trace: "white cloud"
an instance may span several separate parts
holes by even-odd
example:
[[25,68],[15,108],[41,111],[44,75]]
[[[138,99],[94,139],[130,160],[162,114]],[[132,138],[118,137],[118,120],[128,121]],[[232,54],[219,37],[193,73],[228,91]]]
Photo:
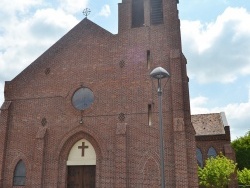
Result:
[[106,4],[106,5],[103,6],[99,14],[101,16],[108,17],[111,13],[110,6]]
[[[232,8],[228,7],[220,16],[218,16],[215,22],[207,23],[203,23],[199,21],[182,21],[182,39],[184,52],[188,60],[188,71],[189,77],[197,82],[204,84],[205,83],[217,82],[222,83],[237,82],[239,78],[244,78],[250,75],[250,26],[250,13],[243,8]],[[249,93],[249,100],[242,102],[235,102],[219,107],[207,107],[211,99],[207,96],[201,96],[191,99],[191,110],[192,114],[209,113],[216,113],[224,111],[231,127],[231,134],[233,139],[240,135],[244,135],[250,128],[249,121],[250,123],[250,90]]]
[[193,99],[191,99],[191,103],[195,106],[198,106],[206,104],[208,100],[208,98],[202,96],[198,96],[200,97],[197,97]]
[[[73,15],[69,14],[62,9],[56,9],[42,6],[37,9],[38,4],[42,0],[34,1],[30,0],[24,1],[15,0],[16,4],[10,7],[10,3],[5,0],[0,3],[1,7],[0,12],[0,51],[0,103],[3,103],[3,89],[4,81],[8,81],[12,79],[41,54],[75,25],[79,22]],[[7,16],[5,20],[1,15]],[[21,2],[26,2],[22,4]]]
[[202,23],[199,21],[190,21],[184,20],[181,22],[182,34],[182,39],[184,52],[188,60],[188,72],[191,79],[196,79],[199,83],[218,82],[225,83],[234,82],[242,75],[250,75],[250,59],[249,55],[250,53],[250,26],[250,14],[243,8],[232,8],[228,7],[220,16],[218,16],[215,22],[207,23]]
[[220,108],[215,108],[211,110],[216,111],[224,111],[226,114],[231,130],[232,139],[236,139],[236,135],[241,136],[243,136],[246,132],[250,130],[250,123],[249,125],[250,119],[249,113],[250,111],[250,97],[249,100],[246,102],[229,104],[224,107]]
[[60,8],[64,10],[65,12],[73,14],[79,12],[83,11],[83,9],[87,7],[88,1],[89,0],[58,0],[60,4]]
[[[249,116],[250,108],[250,101],[249,101],[245,103],[239,103],[229,104],[223,108],[227,112],[230,117],[230,119],[238,119],[245,120],[249,118],[250,118]],[[214,110],[218,109],[222,109],[220,108],[215,108]]]
[[1,77],[4,77],[4,80],[8,80],[13,77],[9,75],[15,75],[23,69],[42,53],[45,50],[55,42],[78,22],[76,18],[71,15],[67,14],[60,9],[56,10],[49,8],[47,9],[43,9],[36,11],[34,15],[27,19],[20,21],[17,20],[17,18],[12,22],[6,25],[4,29],[9,31],[6,34],[0,35],[0,43],[3,44],[0,48],[0,73]]
[[17,11],[23,12],[27,11],[27,9],[34,6],[39,5],[41,4],[43,0],[22,0],[24,1],[16,0],[12,0],[11,2],[8,0],[1,0],[0,4],[1,8],[1,12],[7,12],[11,14],[11,13],[15,13]]
[[205,107],[203,107],[207,104],[208,98],[201,96],[198,97],[190,99],[191,111],[192,114],[202,114],[209,113],[209,110]]
[[[59,9],[56,10],[51,8],[47,8],[49,9],[43,9],[39,10],[35,13],[33,18],[31,19],[29,24],[30,30],[30,34],[35,35],[38,37],[48,37],[52,38],[62,36],[63,32],[64,33],[74,26],[78,22],[76,18],[73,16],[64,12],[63,10]],[[45,36],[45,32],[46,30],[46,34]]]
[[0,94],[1,92],[0,99],[0,108],[2,106],[4,99],[4,94],[3,96],[4,90],[4,84],[0,82]]
[[250,88],[249,91],[249,97],[248,101],[239,103],[235,103],[229,104],[223,107],[219,107],[207,108],[206,106],[209,101],[208,97],[201,96],[194,98],[190,100],[191,106],[191,110],[192,114],[214,113],[225,112],[226,116],[227,119],[231,128],[231,131],[232,139],[236,139],[236,135],[240,135],[243,136],[249,129],[250,131],[250,112]]

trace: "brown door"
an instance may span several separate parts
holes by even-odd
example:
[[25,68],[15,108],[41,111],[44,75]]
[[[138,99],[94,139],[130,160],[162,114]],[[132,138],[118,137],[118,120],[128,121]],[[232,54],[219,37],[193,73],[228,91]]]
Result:
[[67,188],[95,188],[95,165],[87,165],[85,166],[68,166],[68,173],[67,184]]

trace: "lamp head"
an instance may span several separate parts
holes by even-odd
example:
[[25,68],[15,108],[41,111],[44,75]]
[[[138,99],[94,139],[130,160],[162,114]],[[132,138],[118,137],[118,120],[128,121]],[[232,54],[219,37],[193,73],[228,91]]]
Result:
[[151,77],[157,79],[167,78],[171,76],[170,75],[165,69],[161,67],[158,67],[154,69],[150,74]]

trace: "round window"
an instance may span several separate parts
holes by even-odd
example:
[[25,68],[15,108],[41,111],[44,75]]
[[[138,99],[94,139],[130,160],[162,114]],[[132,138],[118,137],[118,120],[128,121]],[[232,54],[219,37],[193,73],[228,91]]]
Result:
[[82,87],[75,91],[75,93],[73,95],[72,99],[72,103],[75,108],[79,110],[84,110],[90,107],[94,100],[94,96],[92,91],[88,88]]

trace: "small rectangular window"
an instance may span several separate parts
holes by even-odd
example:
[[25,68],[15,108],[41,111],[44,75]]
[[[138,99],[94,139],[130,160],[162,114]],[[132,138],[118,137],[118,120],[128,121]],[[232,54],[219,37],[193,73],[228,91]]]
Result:
[[148,125],[151,126],[152,126],[152,105],[150,104],[148,104]]
[[162,24],[163,22],[163,13],[162,0],[152,0],[150,1],[151,13],[151,24],[153,25]]
[[147,68],[150,69],[151,64],[150,51],[151,50],[147,50]]
[[133,0],[132,3],[132,27],[142,27],[144,23],[144,0]]

